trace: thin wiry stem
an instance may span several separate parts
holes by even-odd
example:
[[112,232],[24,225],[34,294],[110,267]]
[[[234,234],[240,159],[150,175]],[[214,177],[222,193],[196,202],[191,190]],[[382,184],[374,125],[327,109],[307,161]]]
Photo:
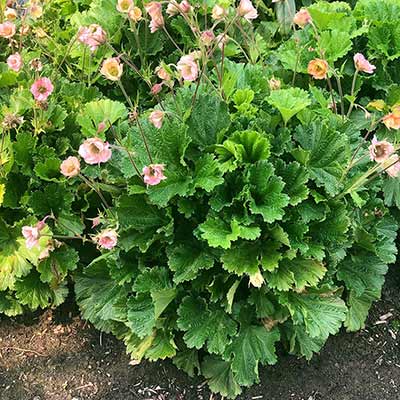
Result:
[[122,143],[118,136],[117,131],[116,133],[114,126],[110,123],[112,122],[108,121],[109,125],[115,139],[118,143],[127,153],[129,159],[135,171],[142,181],[143,179],[143,178],[138,167],[137,166],[133,158],[130,153],[130,152]]

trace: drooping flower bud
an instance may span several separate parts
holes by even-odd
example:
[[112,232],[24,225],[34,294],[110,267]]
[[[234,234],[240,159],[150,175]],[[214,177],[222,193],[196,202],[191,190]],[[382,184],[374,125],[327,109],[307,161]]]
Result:
[[152,125],[158,129],[160,129],[162,126],[163,121],[165,113],[163,111],[159,110],[154,110],[149,116],[149,120]]
[[355,67],[358,71],[364,72],[370,74],[372,74],[376,68],[375,66],[370,63],[369,62],[364,56],[364,55],[360,53],[358,53],[353,56]]

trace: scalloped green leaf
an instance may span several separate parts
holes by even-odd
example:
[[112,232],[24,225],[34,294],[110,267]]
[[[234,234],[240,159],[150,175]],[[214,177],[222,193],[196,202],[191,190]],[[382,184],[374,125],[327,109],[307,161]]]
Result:
[[212,268],[214,264],[214,258],[211,254],[207,253],[205,249],[196,245],[196,243],[188,242],[190,243],[179,245],[175,244],[167,248],[168,264],[171,270],[174,271],[174,282],[177,284],[195,279],[200,271],[205,269],[206,270]]
[[190,116],[187,122],[189,129],[189,134],[195,144],[203,148],[214,145],[218,142],[218,134],[221,130],[229,128],[230,122],[230,118],[227,104],[214,95],[206,95],[200,94],[198,95]]
[[222,309],[210,309],[203,298],[187,297],[183,299],[178,311],[178,317],[177,324],[179,329],[185,332],[184,337],[185,344],[190,348],[201,349],[207,342],[207,348],[210,353],[222,354],[229,342],[229,338],[235,335],[236,331],[236,324]]
[[349,155],[348,139],[346,135],[338,131],[334,128],[323,124],[315,122],[306,127],[299,127],[295,136],[301,147],[308,152],[308,158],[302,162],[309,171],[311,177],[319,187],[323,186],[329,195],[334,195],[338,193],[341,185],[340,181],[345,167],[349,160]]
[[210,247],[220,247],[224,249],[230,248],[232,242],[240,238],[251,240],[255,240],[260,236],[261,232],[260,228],[256,226],[248,226],[240,225],[235,219],[231,220],[230,224],[217,217],[209,216],[205,222],[198,226],[199,231],[202,238],[207,241]]
[[278,109],[281,114],[285,124],[295,115],[310,105],[311,103],[308,92],[302,89],[298,88],[290,88],[277,90],[272,91],[270,95],[267,100],[272,106]]
[[262,215],[265,222],[270,223],[283,218],[284,213],[284,209],[289,203],[289,196],[283,193],[283,189],[285,185],[281,178],[275,175],[273,166],[266,161],[260,161],[249,168],[248,177],[250,186],[249,207],[252,213]]
[[235,378],[238,384],[245,386],[250,386],[255,382],[259,382],[258,368],[259,364],[266,365],[274,365],[277,361],[277,357],[275,351],[275,343],[279,341],[280,337],[280,331],[276,328],[269,331],[263,326],[251,326],[242,326],[237,337],[235,337],[232,343],[228,348],[227,353],[232,356],[232,363],[231,367]]
[[233,374],[231,367],[231,363],[223,360],[214,356],[206,356],[201,366],[202,373],[207,379],[208,385],[213,392],[218,393],[225,397],[229,399],[235,399],[242,391]]
[[83,134],[88,137],[99,135],[104,138],[104,133],[98,133],[98,127],[101,122],[105,122],[108,129],[109,123],[113,124],[118,120],[127,118],[127,110],[124,104],[120,102],[107,99],[98,100],[86,103],[82,111],[77,117],[77,121],[81,126]]
[[343,300],[339,297],[331,293],[305,293],[303,294],[290,292],[285,295],[288,297],[282,297],[282,299],[289,309],[294,325],[305,325],[306,333],[312,338],[326,338],[331,334],[336,334],[339,330],[346,317],[347,312],[347,308]]

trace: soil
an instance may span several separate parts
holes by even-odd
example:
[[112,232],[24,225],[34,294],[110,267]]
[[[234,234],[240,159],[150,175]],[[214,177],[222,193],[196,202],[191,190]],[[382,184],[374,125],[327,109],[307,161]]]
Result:
[[[191,379],[177,369],[170,362],[146,363],[131,367],[123,345],[111,336],[101,334],[76,316],[77,311],[65,307],[55,311],[47,311],[39,315],[13,319],[3,318],[0,322],[0,400],[198,400],[218,400],[218,396],[212,396],[202,378]],[[330,339],[324,349],[309,362],[282,353],[278,365],[261,370],[260,379],[262,383],[244,391],[239,400],[399,400],[400,396],[400,276],[399,267],[392,267],[383,292],[383,299],[374,305],[365,329],[357,333],[342,333]]]

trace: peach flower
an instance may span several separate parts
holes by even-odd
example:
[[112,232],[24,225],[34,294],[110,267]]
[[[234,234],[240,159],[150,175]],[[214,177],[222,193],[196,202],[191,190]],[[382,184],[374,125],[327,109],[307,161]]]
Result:
[[106,162],[111,158],[112,154],[111,150],[108,142],[104,142],[99,138],[93,137],[95,138],[90,138],[84,141],[84,143],[80,145],[79,151],[79,155],[83,158],[86,163],[91,165],[98,164]]
[[11,21],[15,20],[18,16],[17,11],[13,8],[7,7],[4,13],[5,18],[10,21]]
[[159,129],[162,127],[163,119],[165,114],[163,111],[159,110],[154,110],[149,116],[149,122],[158,129]]
[[14,36],[16,32],[16,28],[15,24],[9,21],[3,22],[5,23],[0,24],[0,37],[6,38],[10,38]]
[[80,162],[78,158],[73,156],[70,156],[61,163],[60,168],[61,173],[68,178],[71,177],[77,176],[80,172]]
[[23,65],[23,61],[21,55],[18,53],[17,53],[10,55],[7,59],[7,63],[8,67],[16,72],[19,72],[21,69]]
[[32,18],[36,19],[40,18],[43,14],[43,7],[39,4],[32,4],[32,5],[29,10],[29,13]]
[[356,53],[353,58],[354,60],[355,68],[359,71],[367,73],[372,74],[376,68],[374,65],[370,64],[368,60],[365,58],[363,54],[360,53]]
[[194,59],[193,55],[186,55],[181,57],[181,58],[177,64],[177,69],[179,72],[182,78],[187,81],[194,81],[197,79],[198,75],[198,66]]
[[103,76],[108,79],[112,81],[117,81],[121,78],[123,71],[123,65],[117,57],[112,57],[114,58],[109,58],[103,61],[103,63],[100,71]]
[[327,62],[325,60],[317,58],[318,59],[311,60],[308,65],[308,73],[315,79],[326,79],[329,66]]
[[95,238],[97,245],[101,248],[105,249],[110,250],[116,246],[118,241],[118,235],[116,231],[112,229],[106,229],[98,234]]
[[392,112],[388,114],[382,118],[382,121],[388,129],[400,129],[400,105],[393,107]]
[[369,147],[370,159],[379,163],[383,162],[383,161],[387,160],[394,151],[394,146],[386,140],[380,141],[377,140],[376,136],[374,136]]
[[303,8],[296,13],[293,19],[293,21],[294,23],[302,28],[308,24],[312,21],[312,18],[307,9]]
[[147,185],[152,186],[157,185],[163,180],[168,179],[166,178],[168,177],[164,176],[164,171],[165,165],[163,164],[150,164],[149,166],[145,166],[142,172],[144,177],[144,181]]
[[40,59],[36,58],[34,59],[32,59],[29,63],[30,68],[35,71],[37,72],[41,72],[43,69],[43,65]]
[[146,12],[150,15],[151,19],[149,26],[150,28],[151,33],[153,33],[164,26],[164,19],[162,13],[162,7],[161,3],[157,2],[151,2],[146,5],[145,6]]
[[219,5],[215,5],[212,10],[212,19],[216,20],[220,20],[225,18],[227,15],[228,14],[226,9]]
[[255,8],[250,0],[241,0],[239,4],[238,10],[238,15],[244,18],[248,21],[250,21],[257,18],[258,16],[257,10]]
[[158,66],[155,70],[155,72],[160,79],[167,81],[171,80],[171,76],[162,66]]
[[177,2],[174,0],[173,0],[169,2],[167,7],[166,12],[171,17],[176,15],[180,12],[178,6]]
[[134,5],[133,0],[118,0],[116,8],[119,12],[124,13],[128,13],[133,6]]
[[135,6],[129,10],[128,15],[131,20],[135,22],[139,22],[142,18],[142,10],[138,7]]
[[42,77],[35,81],[30,90],[34,97],[36,101],[42,102],[46,101],[48,98],[52,93],[54,89],[54,87],[50,79],[46,77]]
[[281,87],[281,81],[279,79],[272,77],[268,82],[270,90],[279,90]]

